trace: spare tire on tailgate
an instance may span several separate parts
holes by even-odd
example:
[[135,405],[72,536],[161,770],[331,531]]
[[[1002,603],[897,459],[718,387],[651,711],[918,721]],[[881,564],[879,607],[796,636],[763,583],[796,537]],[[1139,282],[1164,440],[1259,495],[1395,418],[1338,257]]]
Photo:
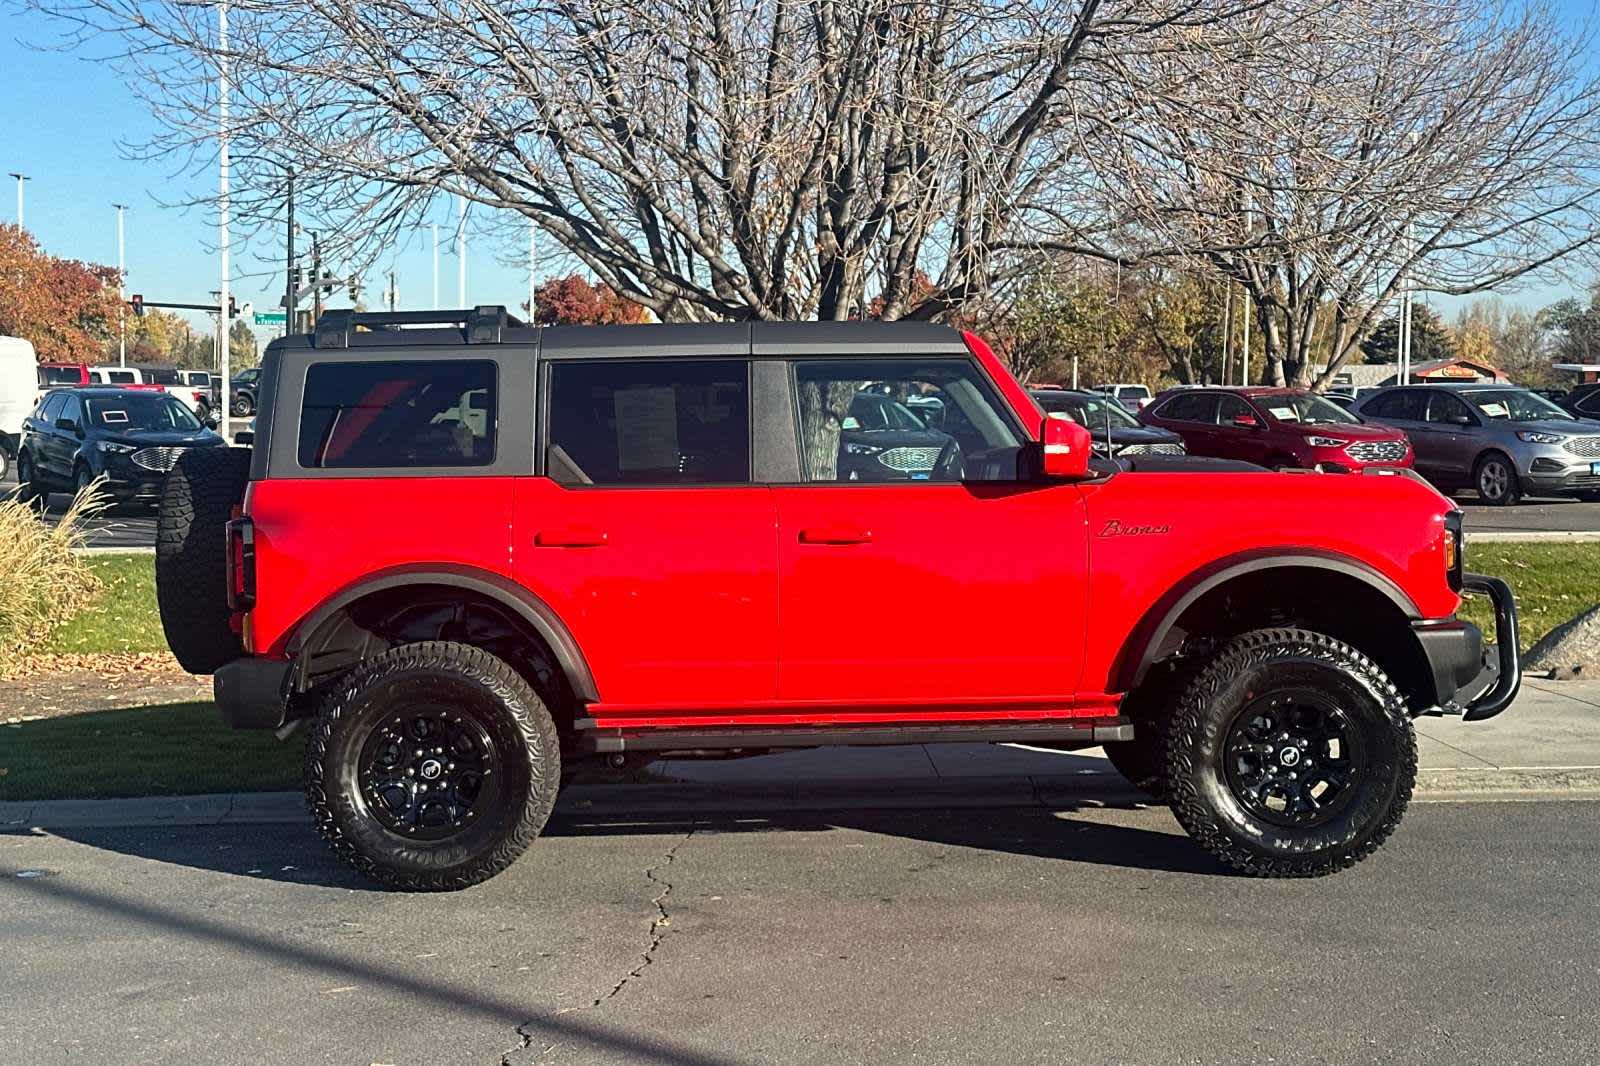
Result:
[[207,674],[244,653],[240,638],[231,627],[227,593],[225,524],[230,520],[234,506],[242,502],[249,475],[251,449],[228,447],[188,448],[167,477],[160,502],[156,544],[156,585],[161,619],[167,642],[182,667],[191,673]]

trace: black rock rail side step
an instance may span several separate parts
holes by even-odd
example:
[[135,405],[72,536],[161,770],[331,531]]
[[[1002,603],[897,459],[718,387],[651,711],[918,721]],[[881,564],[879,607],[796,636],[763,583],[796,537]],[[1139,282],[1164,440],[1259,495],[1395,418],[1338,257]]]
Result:
[[1080,742],[1088,745],[1134,739],[1134,726],[1128,719],[1118,718],[1065,722],[997,722],[977,724],[931,724],[868,726],[799,726],[780,730],[768,727],[723,728],[715,730],[665,729],[597,729],[593,718],[577,721],[579,747],[589,752],[606,754],[645,751],[801,748],[833,745],[869,746],[958,742],[977,743],[1047,743]]

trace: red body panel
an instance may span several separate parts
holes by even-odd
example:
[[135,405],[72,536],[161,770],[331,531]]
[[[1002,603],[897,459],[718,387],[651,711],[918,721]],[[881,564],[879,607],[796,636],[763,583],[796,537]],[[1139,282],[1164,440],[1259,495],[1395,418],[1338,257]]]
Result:
[[461,477],[457,478],[319,478],[271,479],[250,484],[245,507],[255,524],[257,599],[245,629],[247,647],[259,654],[283,657],[295,626],[330,598],[363,580],[395,568],[424,569],[431,565],[466,566],[511,578],[513,478]]
[[777,640],[776,513],[772,490],[762,487],[712,488],[567,488],[545,478],[521,478],[516,483],[514,568],[519,581],[558,613],[583,651],[605,704],[727,706],[777,697]]

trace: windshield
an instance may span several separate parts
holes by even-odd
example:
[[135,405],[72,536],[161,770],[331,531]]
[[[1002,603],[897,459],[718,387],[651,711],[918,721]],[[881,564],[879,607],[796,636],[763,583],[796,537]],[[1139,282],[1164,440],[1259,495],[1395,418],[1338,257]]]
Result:
[[1074,421],[1092,430],[1103,430],[1109,424],[1114,429],[1136,428],[1140,425],[1120,404],[1095,397],[1037,392],[1033,396],[1046,412],[1065,414]]
[[1464,392],[1463,396],[1481,412],[1491,419],[1525,422],[1545,420],[1570,420],[1571,416],[1553,403],[1527,390],[1507,389]]
[[86,399],[91,425],[117,432],[138,431],[195,431],[201,429],[201,425],[182,403],[168,396],[154,393],[128,393],[113,396]]
[[857,395],[851,405],[850,414],[856,421],[856,426],[847,428],[859,428],[865,430],[903,430],[907,431],[922,430],[926,428],[923,422],[907,408],[887,397],[871,393],[863,392]]
[[1274,420],[1285,423],[1316,424],[1358,424],[1360,420],[1336,404],[1321,396],[1309,393],[1294,394],[1270,394],[1257,396],[1256,400]]

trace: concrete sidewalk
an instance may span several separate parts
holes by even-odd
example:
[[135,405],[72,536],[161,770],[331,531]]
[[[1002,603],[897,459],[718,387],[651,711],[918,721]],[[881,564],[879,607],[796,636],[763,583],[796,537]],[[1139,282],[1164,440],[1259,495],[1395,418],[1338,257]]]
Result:
[[[938,744],[864,748],[818,748],[733,760],[661,760],[649,765],[641,781],[572,785],[563,792],[557,811],[575,817],[671,813],[736,815],[796,811],[905,808],[1126,806],[1149,799],[1128,786],[1096,748],[1070,754],[1009,745]],[[1441,718],[1419,719],[1419,797],[1457,798],[1567,795],[1600,799],[1600,682],[1526,681],[1514,706],[1496,719],[1476,724]],[[305,806],[299,793],[243,793],[200,796],[0,803],[0,830],[176,826],[307,821]]]

